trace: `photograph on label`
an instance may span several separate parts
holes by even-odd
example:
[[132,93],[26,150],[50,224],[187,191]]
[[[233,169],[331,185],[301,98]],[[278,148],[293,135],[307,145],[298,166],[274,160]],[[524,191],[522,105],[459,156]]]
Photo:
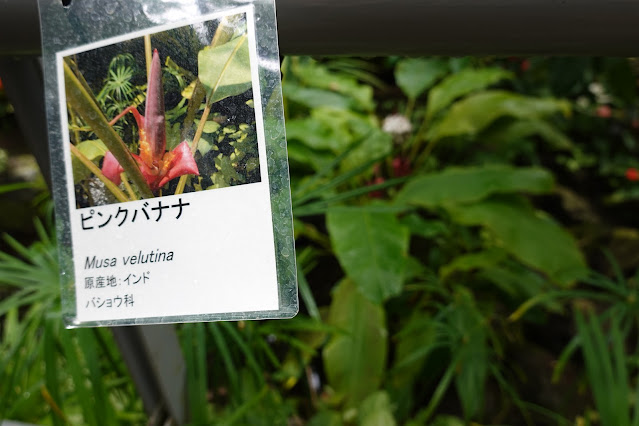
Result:
[[260,182],[260,164],[246,13],[239,13],[222,18],[154,33],[75,53],[61,58],[64,77],[70,158],[72,168],[76,209]]

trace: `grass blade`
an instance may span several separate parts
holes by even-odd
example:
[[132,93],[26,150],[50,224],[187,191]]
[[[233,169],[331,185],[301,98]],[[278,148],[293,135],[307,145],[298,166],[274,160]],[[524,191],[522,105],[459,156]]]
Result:
[[206,345],[204,331],[204,324],[200,323],[186,324],[183,329],[184,345],[183,344],[185,361],[187,366],[187,381],[189,405],[191,420],[192,424],[209,424],[207,410],[208,404],[207,395],[208,391],[207,386],[206,349]]
[[316,320],[321,320],[319,311],[308,282],[303,271],[298,259],[297,266],[297,273],[298,285],[301,297],[307,309],[308,313],[310,317]]
[[249,347],[237,330],[233,324],[226,322],[221,322],[220,325],[224,330],[235,342],[243,353],[246,359],[248,365],[253,372],[260,386],[263,386],[265,382],[263,377],[262,370],[260,366]]
[[60,388],[60,383],[58,379],[58,369],[55,344],[55,330],[58,329],[58,322],[51,318],[45,319],[44,345],[45,375],[46,391],[49,393],[51,401],[49,403],[51,406],[51,417],[52,421],[55,426],[61,426],[69,422],[63,414],[62,399],[59,392]]
[[238,398],[240,388],[239,385],[239,378],[237,374],[237,369],[233,361],[233,358],[228,348],[228,345],[223,336],[219,328],[219,324],[215,323],[209,323],[209,330],[216,346],[217,352],[221,358],[224,365],[224,370],[228,377],[230,385],[230,393],[232,398]]

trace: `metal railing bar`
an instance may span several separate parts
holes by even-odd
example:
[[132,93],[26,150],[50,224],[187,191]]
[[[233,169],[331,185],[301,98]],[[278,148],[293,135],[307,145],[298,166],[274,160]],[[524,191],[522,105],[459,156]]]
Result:
[[[281,54],[345,55],[573,55],[636,56],[639,44],[639,33],[636,29],[636,22],[639,17],[639,2],[631,0],[415,0],[276,0]],[[36,0],[0,0],[0,55],[37,55],[40,51],[40,35]]]

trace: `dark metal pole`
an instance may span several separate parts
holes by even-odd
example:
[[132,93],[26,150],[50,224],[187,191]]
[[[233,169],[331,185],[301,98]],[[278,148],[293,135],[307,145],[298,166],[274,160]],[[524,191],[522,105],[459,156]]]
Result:
[[38,13],[36,0],[0,0],[0,55],[39,55],[41,49],[41,45]]
[[[639,17],[639,2],[632,0],[276,0],[278,19],[280,45],[282,54],[338,55],[485,55],[586,55],[633,56],[637,54],[639,39],[637,24]],[[36,54],[41,50],[36,0],[0,0],[0,54]]]
[[150,418],[149,425],[159,425],[164,424],[167,418],[171,418],[176,425],[184,425],[187,419],[186,405],[186,367],[174,327],[170,325],[152,325],[148,326],[115,327],[111,329],[141,397],[146,411]]
[[286,54],[334,55],[339,54],[380,55],[584,55],[635,56],[639,48],[639,32],[636,27],[639,16],[639,2],[632,0],[276,0],[278,8],[278,20],[281,50]]

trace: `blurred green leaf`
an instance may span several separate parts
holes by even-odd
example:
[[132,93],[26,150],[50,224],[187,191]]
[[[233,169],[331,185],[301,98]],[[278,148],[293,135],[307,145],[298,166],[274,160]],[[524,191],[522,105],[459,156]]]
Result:
[[464,426],[467,424],[463,420],[459,418],[454,416],[444,415],[438,415],[429,426]]
[[442,80],[442,82],[433,87],[429,95],[425,118],[429,119],[452,103],[456,99],[460,97],[485,88],[505,79],[510,79],[513,77],[512,73],[502,68],[492,68],[470,69],[467,68],[449,76]]
[[448,318],[451,326],[458,334],[458,340],[452,349],[455,356],[453,362],[456,366],[457,373],[455,379],[456,389],[461,401],[463,411],[466,419],[474,417],[483,406],[485,381],[488,373],[489,361],[489,350],[487,344],[487,334],[485,328],[485,321],[481,313],[477,310],[471,293],[463,288],[455,296],[455,305]]
[[409,99],[415,100],[425,91],[429,88],[448,71],[448,64],[446,60],[438,59],[408,58],[400,61],[397,65],[395,71],[395,78],[398,85]]
[[364,142],[360,145],[354,148],[344,159],[339,169],[345,172],[353,169],[361,165],[390,154],[392,149],[392,137],[388,134],[378,129],[374,129],[365,138]]
[[287,138],[300,140],[310,147],[316,149],[329,149],[336,153],[346,148],[356,140],[379,128],[375,118],[350,111],[343,111],[335,108],[323,107],[314,109],[309,118],[289,120],[287,124]]
[[401,329],[394,339],[396,341],[394,362],[391,375],[393,387],[400,388],[410,387],[419,378],[419,374],[423,367],[428,356],[435,349],[440,346],[437,340],[436,327],[435,321],[429,315],[422,312],[415,312]]
[[345,400],[346,407],[356,407],[369,395],[377,390],[382,380],[386,359],[388,341],[387,336],[385,313],[382,307],[374,304],[361,295],[354,284],[348,280],[344,280],[333,290],[332,301],[329,313],[328,323],[343,330],[343,333],[333,336],[324,349],[323,354],[324,367],[329,383]]
[[[480,277],[493,283],[505,293],[518,300],[525,300],[542,293],[548,281],[543,275],[526,267],[518,262],[509,259],[508,261],[492,265],[485,265],[479,273]],[[548,309],[551,310],[552,303],[547,303]]]
[[482,139],[489,143],[505,146],[521,143],[522,140],[533,136],[538,136],[550,144],[550,146],[556,149],[566,150],[574,147],[572,141],[561,131],[551,124],[545,121],[532,119],[528,120],[523,119],[519,119],[503,123],[497,123],[482,133]]
[[367,397],[362,403],[359,410],[359,420],[358,424],[361,426],[393,426],[397,424],[393,416],[391,402],[388,393],[384,391],[378,391]]
[[310,419],[307,426],[342,426],[343,424],[340,413],[336,411],[323,410],[318,412],[315,416]]
[[356,208],[337,207],[329,209],[327,216],[327,225],[334,250],[342,266],[361,292],[370,300],[375,303],[380,304],[390,297],[395,296],[401,292],[402,288],[406,263],[409,239],[409,233],[407,229],[399,224],[394,214],[388,213],[378,213]]
[[[292,68],[293,73],[301,83],[315,89],[305,92],[299,92],[300,88],[295,83],[287,81],[283,87],[286,96],[292,95],[296,100],[306,105],[310,106],[309,102],[313,103],[317,106],[323,105],[315,102],[323,98],[328,102],[339,103],[346,102],[349,108],[365,112],[370,112],[374,110],[375,106],[373,99],[373,91],[370,86],[358,83],[356,79],[342,73],[331,72],[324,65],[312,60],[301,61]],[[306,102],[300,95],[304,93],[314,99]],[[290,86],[293,88],[286,88]],[[330,96],[332,94],[337,96]]]
[[327,107],[346,110],[352,108],[353,100],[341,94],[326,90],[306,87],[293,83],[288,83],[283,86],[283,92],[287,99],[298,103],[310,109],[322,107]]
[[493,90],[477,93],[455,103],[441,121],[434,125],[428,133],[428,138],[436,140],[446,137],[464,135],[475,136],[496,120],[504,116],[525,119],[541,118],[556,113],[562,113],[566,115],[570,113],[570,106],[568,102],[551,98],[533,98],[510,92]]
[[439,272],[442,280],[446,280],[450,275],[456,272],[466,272],[478,269],[489,269],[493,267],[508,256],[502,249],[489,248],[476,253],[465,254],[455,258],[450,262],[440,268]]
[[563,286],[568,286],[576,280],[584,276],[587,269],[583,256],[572,236],[554,221],[540,213],[534,211],[526,204],[515,199],[501,199],[493,198],[475,204],[463,205],[451,205],[447,207],[455,219],[465,225],[480,225],[486,227],[495,237],[497,246],[502,247],[525,264],[544,272],[554,281]]
[[[390,153],[392,148],[392,139],[390,135],[382,131],[374,118],[350,111],[342,111],[337,109],[323,107],[314,109],[309,118],[289,120],[287,124],[287,137],[291,142],[292,154],[296,160],[312,164],[315,169],[321,169],[326,165],[323,152],[329,150],[336,154],[342,154],[347,150],[351,150],[343,159],[340,165],[342,171],[352,169],[373,159],[379,158]],[[296,145],[296,141],[302,142],[308,147],[317,151],[306,150]],[[362,140],[361,144],[356,142]]]
[[407,203],[428,207],[432,207],[457,203],[466,203],[475,202],[494,194],[515,192],[546,193],[553,189],[553,176],[545,170],[538,168],[517,168],[509,166],[491,165],[490,166],[461,168],[448,168],[441,172],[419,176],[412,179],[399,193],[396,200],[398,204]]
[[419,236],[426,239],[433,239],[440,236],[443,236],[449,233],[449,229],[446,223],[440,220],[426,219],[422,217],[417,213],[409,213],[402,216],[400,220],[401,224],[405,226],[410,230],[411,234]]

